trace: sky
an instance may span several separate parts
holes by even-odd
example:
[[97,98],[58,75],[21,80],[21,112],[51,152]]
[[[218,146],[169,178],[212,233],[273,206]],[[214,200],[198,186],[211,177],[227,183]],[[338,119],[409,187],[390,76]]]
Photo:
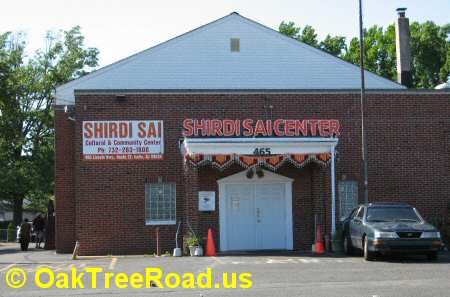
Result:
[[[298,26],[313,25],[321,39],[328,34],[345,36],[350,38],[358,35],[358,0],[194,0],[158,0],[33,0],[3,1],[0,11],[0,33],[7,31],[24,32],[28,43],[28,52],[32,54],[36,49],[45,47],[45,35],[48,30],[67,30],[76,25],[80,25],[87,46],[100,49],[99,66],[104,66],[155,45],[226,15],[234,11],[272,28],[277,29],[281,21],[294,21]],[[407,14],[411,21],[433,21],[438,24],[450,23],[450,0],[363,0],[364,25],[367,27],[375,24],[385,26],[395,22],[397,7],[408,7]]]

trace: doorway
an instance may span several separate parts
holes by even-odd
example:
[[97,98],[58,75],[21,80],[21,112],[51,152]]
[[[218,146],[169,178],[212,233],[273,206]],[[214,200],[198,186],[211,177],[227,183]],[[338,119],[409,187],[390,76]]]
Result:
[[256,177],[250,179],[246,177],[246,171],[219,180],[219,196],[220,204],[219,208],[220,224],[220,249],[224,251],[255,250],[292,250],[292,179],[264,170],[264,176],[260,178]]

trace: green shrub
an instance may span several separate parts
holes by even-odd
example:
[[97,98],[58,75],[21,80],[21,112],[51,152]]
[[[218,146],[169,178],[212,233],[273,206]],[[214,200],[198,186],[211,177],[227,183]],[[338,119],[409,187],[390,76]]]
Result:
[[8,229],[8,225],[10,224],[10,221],[3,221],[1,222],[0,223],[0,229],[6,229],[4,230]]
[[16,229],[13,223],[11,221],[8,226],[7,233],[7,241],[10,242],[14,242],[16,239]]
[[188,232],[187,236],[186,237],[186,242],[188,246],[198,246],[200,243],[200,238],[192,232]]

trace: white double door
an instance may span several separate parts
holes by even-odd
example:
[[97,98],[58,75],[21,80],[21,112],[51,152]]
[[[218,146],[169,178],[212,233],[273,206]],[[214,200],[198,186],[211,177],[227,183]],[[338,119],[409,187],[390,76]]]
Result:
[[287,197],[285,183],[243,183],[239,184],[225,184],[225,195],[226,218],[225,222],[226,226],[226,250],[256,250],[285,249],[289,248],[287,242],[286,217],[292,214],[287,214],[286,201]]

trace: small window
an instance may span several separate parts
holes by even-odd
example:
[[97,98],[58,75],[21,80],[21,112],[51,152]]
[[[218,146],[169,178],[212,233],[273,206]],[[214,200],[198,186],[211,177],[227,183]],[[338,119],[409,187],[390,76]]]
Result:
[[340,206],[340,214],[341,220],[345,219],[350,213],[358,204],[358,183],[355,181],[340,181],[338,187]]
[[231,38],[230,41],[230,48],[231,52],[240,52],[240,39],[238,38]]
[[146,184],[145,203],[145,214],[146,224],[151,225],[176,224],[176,188],[175,184],[171,183],[164,184],[162,183],[157,183],[155,184]]

